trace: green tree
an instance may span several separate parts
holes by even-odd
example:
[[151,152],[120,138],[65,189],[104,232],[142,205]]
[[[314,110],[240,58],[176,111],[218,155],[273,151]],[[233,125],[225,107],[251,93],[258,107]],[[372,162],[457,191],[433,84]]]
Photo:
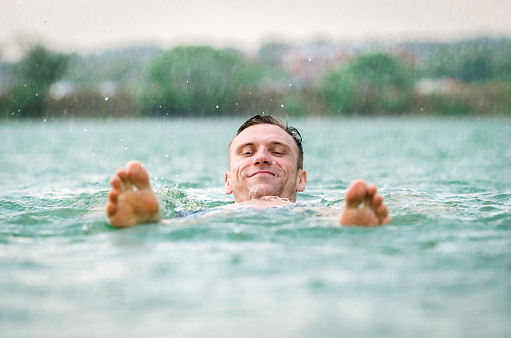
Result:
[[493,76],[492,61],[489,55],[483,54],[478,55],[471,55],[465,58],[458,70],[458,78],[463,81],[481,81],[489,79]]
[[44,105],[50,86],[59,79],[66,70],[68,56],[51,52],[41,46],[34,46],[15,67],[12,85],[8,91],[3,113],[10,114],[15,113],[15,116],[24,117],[36,117],[44,115],[45,109]]
[[259,49],[257,53],[260,59],[264,62],[274,66],[280,66],[282,62],[282,58],[286,52],[288,52],[291,47],[287,44],[275,43],[269,43],[264,45]]
[[493,63],[493,67],[495,79],[501,81],[511,81],[511,40],[510,42],[494,54]]
[[411,79],[404,67],[398,60],[382,53],[360,55],[346,66],[336,71],[327,74],[322,80],[319,87],[324,96],[326,105],[333,113],[342,114],[364,114],[387,113],[398,113],[407,110],[410,100],[410,83]]
[[235,110],[236,98],[242,92],[255,88],[262,79],[271,75],[267,69],[259,65],[246,62],[240,53],[234,50],[216,50],[210,47],[196,46],[192,47],[179,47],[159,55],[150,62],[146,71],[146,79],[139,96],[139,103],[143,111],[150,114],[199,114],[214,115],[228,113]]

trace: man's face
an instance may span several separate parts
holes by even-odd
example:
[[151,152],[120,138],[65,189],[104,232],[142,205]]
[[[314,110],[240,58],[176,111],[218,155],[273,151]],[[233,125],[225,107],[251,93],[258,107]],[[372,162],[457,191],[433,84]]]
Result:
[[258,124],[247,128],[234,138],[231,144],[229,170],[225,176],[225,187],[227,195],[233,193],[235,203],[268,196],[276,196],[294,201],[296,200],[296,192],[305,190],[306,172],[302,169],[297,169],[298,155],[298,147],[292,136],[276,125],[264,124]]

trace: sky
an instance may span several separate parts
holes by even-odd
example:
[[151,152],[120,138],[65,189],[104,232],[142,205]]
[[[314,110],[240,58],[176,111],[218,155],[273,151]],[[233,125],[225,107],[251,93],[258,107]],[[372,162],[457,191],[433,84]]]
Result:
[[88,0],[0,0],[0,58],[5,59],[16,58],[27,45],[38,42],[55,51],[86,53],[130,46],[147,45],[169,48],[182,44],[206,44],[218,47],[233,47],[243,49],[255,49],[265,42],[283,42],[296,43],[322,39],[338,42],[360,42],[369,40],[416,41],[450,41],[482,36],[511,37],[511,1],[505,0],[272,0]]

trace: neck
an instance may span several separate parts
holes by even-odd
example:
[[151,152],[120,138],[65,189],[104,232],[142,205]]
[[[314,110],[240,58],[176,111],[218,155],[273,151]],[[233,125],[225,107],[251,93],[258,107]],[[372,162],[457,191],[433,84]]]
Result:
[[289,204],[295,202],[286,198],[282,198],[277,196],[263,196],[265,197],[238,202],[224,206],[223,208],[231,209],[242,208],[251,208],[262,209],[276,207],[281,207]]
[[294,196],[283,196],[276,194],[267,194],[263,193],[255,188],[254,188],[249,191],[247,195],[241,196],[234,196],[234,202],[237,203],[241,203],[260,200],[266,200],[264,201],[275,200],[281,200],[291,202],[295,202],[296,200],[296,195]]

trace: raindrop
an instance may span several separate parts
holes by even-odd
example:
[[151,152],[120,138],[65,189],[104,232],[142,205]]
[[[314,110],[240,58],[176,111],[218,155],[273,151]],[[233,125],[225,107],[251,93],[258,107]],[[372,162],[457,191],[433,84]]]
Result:
[[308,61],[311,62],[311,58],[309,58]]
[[35,95],[37,98],[38,94],[38,93],[36,93]]
[[273,160],[272,164],[276,164]]
[[217,104],[216,106],[217,110],[219,107]]
[[48,121],[47,120],[46,117],[43,121],[44,122]]
[[105,97],[105,101],[108,101],[109,97]]
[[124,150],[127,150],[128,148],[129,147],[125,147]]
[[84,128],[84,132],[87,132],[87,128]]
[[281,105],[282,109],[284,106],[282,103]]
[[82,227],[83,232],[84,231],[87,231],[88,230],[88,226],[84,224]]
[[164,156],[166,157],[167,158],[171,155],[168,154]]

